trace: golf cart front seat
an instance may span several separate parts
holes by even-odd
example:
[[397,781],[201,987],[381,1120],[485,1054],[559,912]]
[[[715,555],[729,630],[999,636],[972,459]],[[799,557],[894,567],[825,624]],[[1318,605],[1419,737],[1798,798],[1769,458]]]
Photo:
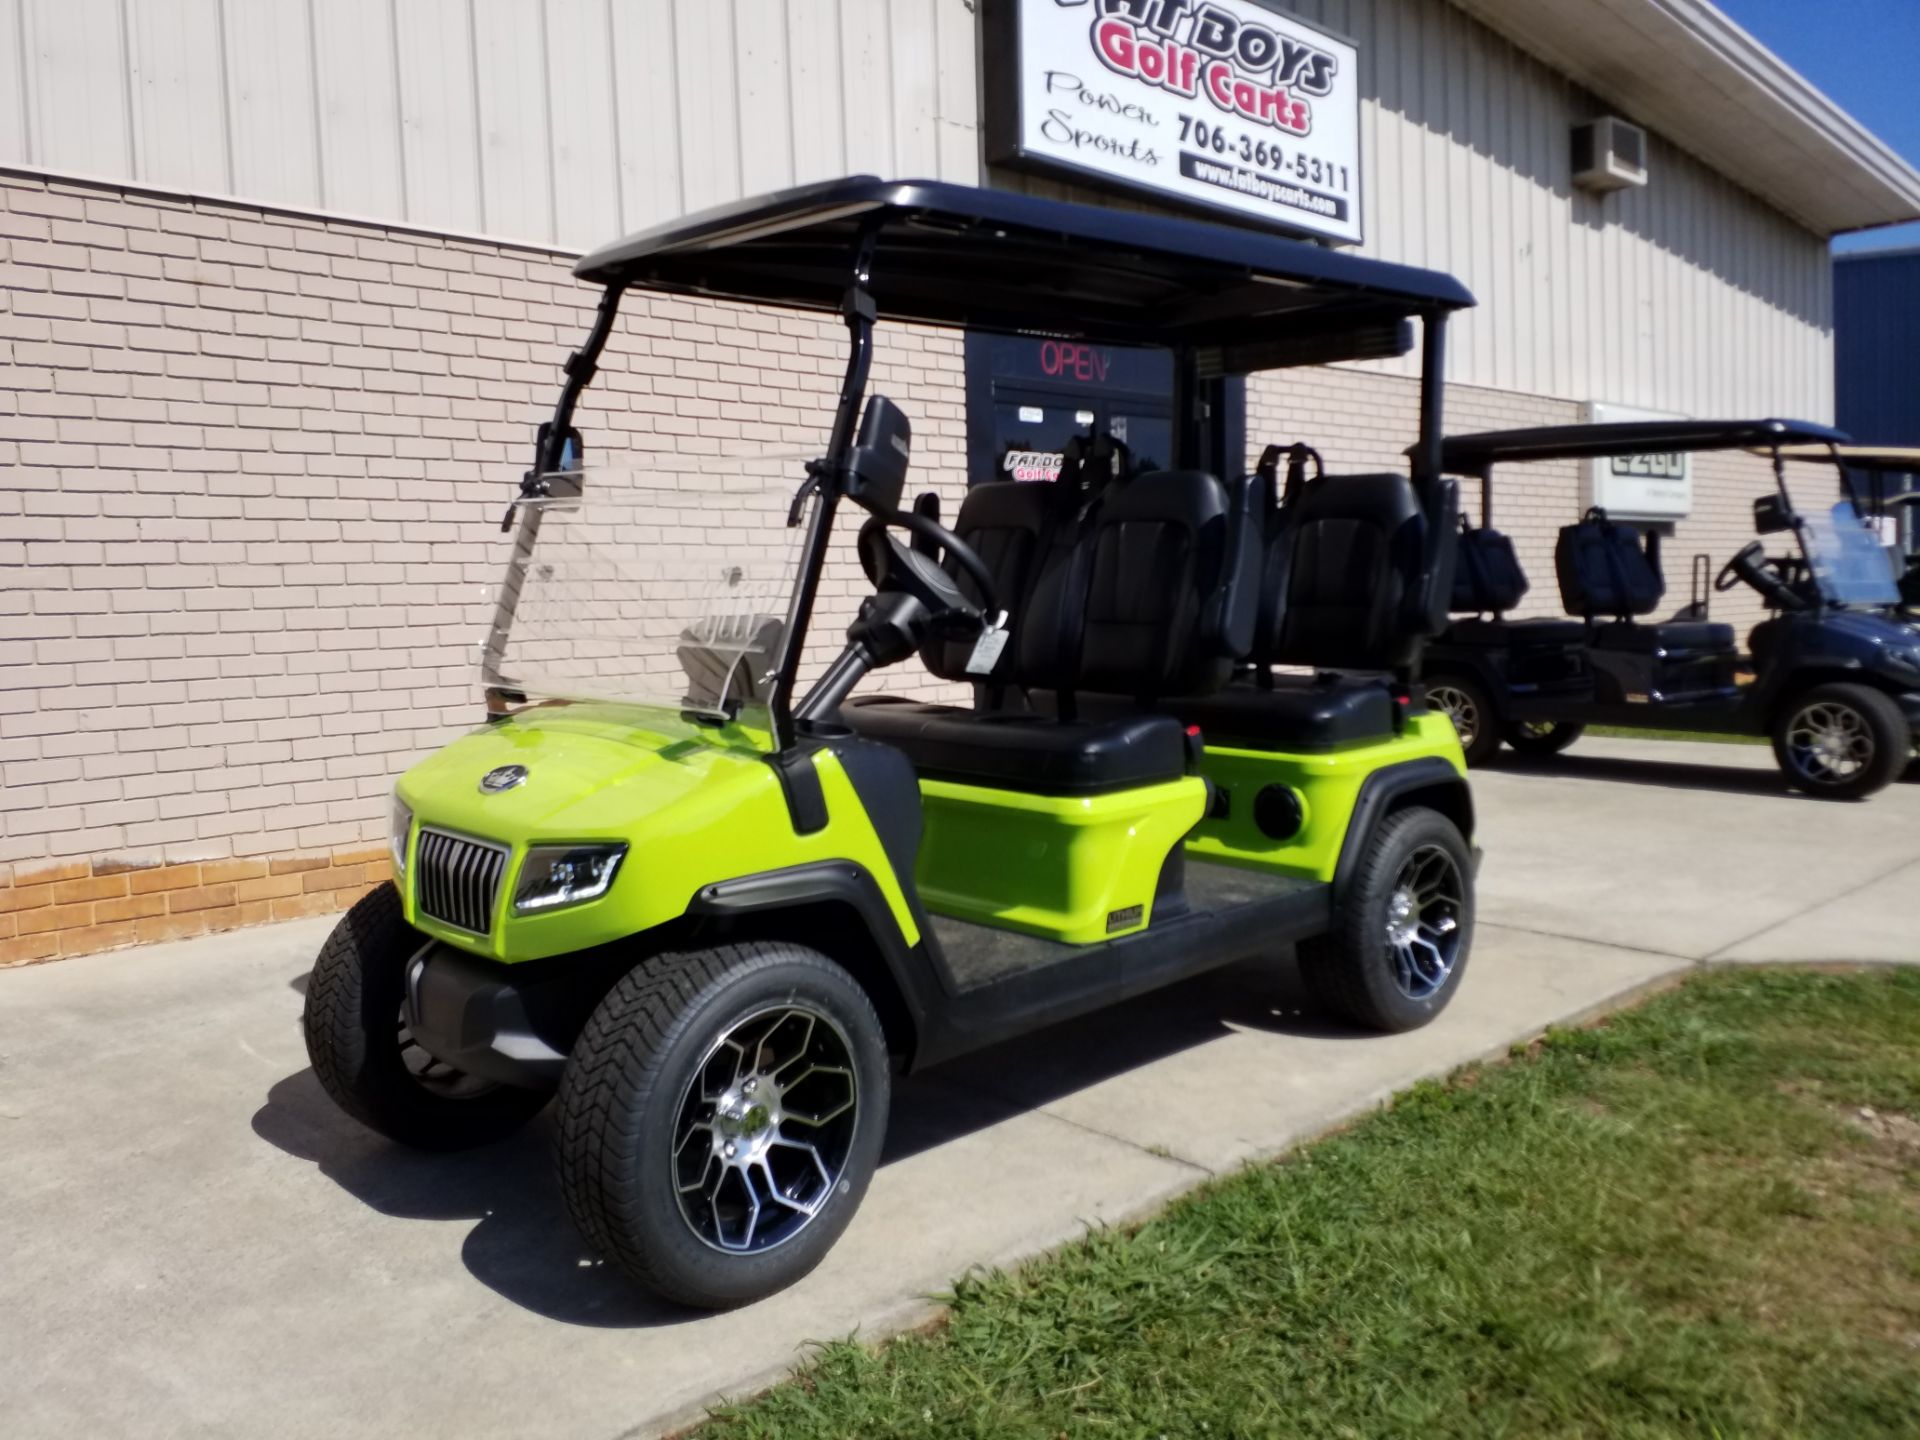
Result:
[[[1556,569],[1564,607],[1569,613],[1582,616],[1594,629],[1595,645],[1621,650],[1708,650],[1732,652],[1736,643],[1731,625],[1691,621],[1639,623],[1633,618],[1651,613],[1665,595],[1665,584],[1657,560],[1657,545],[1650,554],[1630,527],[1614,522],[1598,507],[1589,510],[1580,522],[1561,528],[1555,550]],[[1598,620],[1604,614],[1616,617],[1611,623]]]
[[[1179,713],[1211,742],[1292,752],[1322,751],[1397,733],[1404,704],[1387,672],[1409,663],[1425,630],[1428,593],[1437,582],[1434,525],[1452,535],[1452,514],[1428,517],[1406,475],[1382,473],[1313,479],[1292,503],[1270,513],[1254,644],[1247,657],[1256,667],[1253,678],[1212,695],[1178,702]],[[1271,676],[1268,666],[1316,667],[1314,676]]]
[[[998,481],[973,488],[956,521],[956,532],[973,544],[989,527],[1022,532],[990,547],[1002,601],[1014,610],[1013,634],[990,680],[1069,697],[1081,689],[1119,691],[1141,697],[1135,706],[1073,718],[932,704],[888,696],[858,697],[842,706],[841,719],[863,737],[900,748],[923,777],[1043,793],[1095,794],[1176,780],[1188,772],[1189,740],[1179,718],[1149,708],[1154,696],[1203,692],[1224,683],[1251,627],[1251,554],[1224,487],[1209,473],[1152,472],[1115,484],[1085,516],[1052,514],[1047,486]],[[965,656],[956,647],[924,655],[934,673],[963,679]],[[1036,553],[1038,560],[1023,577],[1014,556]],[[1009,488],[1032,493],[1032,499],[1011,497]]]
[[1576,644],[1586,639],[1585,626],[1579,621],[1552,619],[1508,620],[1503,613],[1516,607],[1531,588],[1509,536],[1487,527],[1463,528],[1458,538],[1458,555],[1449,608],[1451,614],[1470,616],[1451,622],[1446,636],[1452,643],[1497,646],[1534,646]]

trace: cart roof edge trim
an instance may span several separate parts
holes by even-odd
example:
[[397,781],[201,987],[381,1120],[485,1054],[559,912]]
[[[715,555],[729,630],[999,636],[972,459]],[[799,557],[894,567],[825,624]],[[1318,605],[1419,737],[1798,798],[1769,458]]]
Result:
[[1815,446],[1830,459],[1830,446],[1849,444],[1850,437],[1837,429],[1810,422],[1771,418],[1727,420],[1665,420],[1536,427],[1446,437],[1441,446],[1441,469],[1450,474],[1475,474],[1497,463],[1589,458],[1682,451],[1757,450],[1768,453],[1790,445]]
[[[1273,340],[1278,322],[1296,331],[1334,335],[1472,306],[1473,295],[1450,275],[1368,258],[1250,229],[934,181],[855,176],[811,184],[706,210],[619,240],[584,256],[573,273],[590,282],[666,293],[815,310],[838,310],[847,286],[846,258],[863,230],[874,240],[870,289],[880,318],[1008,333],[1035,333],[1122,343],[1229,348]],[[1273,368],[1266,358],[1243,353],[1226,360],[1228,369]]]

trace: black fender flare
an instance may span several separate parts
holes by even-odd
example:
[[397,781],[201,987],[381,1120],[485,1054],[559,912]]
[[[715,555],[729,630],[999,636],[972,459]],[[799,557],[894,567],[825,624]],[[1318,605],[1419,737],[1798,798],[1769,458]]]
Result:
[[1393,811],[1413,803],[1425,803],[1453,821],[1471,848],[1473,844],[1475,825],[1470,783],[1450,762],[1439,756],[1428,756],[1387,766],[1370,774],[1360,787],[1335,869],[1333,891],[1336,905],[1342,899],[1372,831]]
[[[685,911],[688,918],[732,925],[828,907],[842,907],[858,917],[864,935],[850,938],[842,929],[817,946],[851,971],[868,991],[897,1049],[910,1064],[939,996],[926,949],[931,940],[922,917],[915,916],[922,929],[921,943],[910,946],[878,881],[864,866],[849,860],[825,860],[712,882],[698,889]],[[865,945],[846,943],[858,937]]]

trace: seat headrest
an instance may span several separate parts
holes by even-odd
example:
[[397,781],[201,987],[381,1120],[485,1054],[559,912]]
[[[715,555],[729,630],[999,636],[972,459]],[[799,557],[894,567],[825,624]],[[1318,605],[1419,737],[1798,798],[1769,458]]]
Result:
[[1657,564],[1631,528],[1608,519],[1604,511],[1595,508],[1578,523],[1561,528],[1555,550],[1556,573],[1565,611],[1590,619],[1603,615],[1624,618],[1649,614],[1658,607],[1666,588]]
[[1424,631],[1410,614],[1410,604],[1428,571],[1427,519],[1407,476],[1384,473],[1353,476],[1329,476],[1311,481],[1283,513],[1286,574],[1284,604],[1267,650],[1253,657],[1260,663],[1352,669],[1391,669],[1409,662]]

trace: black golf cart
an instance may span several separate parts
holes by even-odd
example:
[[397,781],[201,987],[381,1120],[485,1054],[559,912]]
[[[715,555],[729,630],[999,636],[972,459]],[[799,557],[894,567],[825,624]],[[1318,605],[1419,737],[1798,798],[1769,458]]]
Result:
[[[316,1075],[343,1108],[382,1134],[415,1146],[456,1149],[504,1136],[558,1095],[556,1155],[568,1207],[589,1241],[641,1283],[694,1306],[736,1305],[789,1283],[817,1263],[852,1217],[880,1155],[892,1070],[917,1067],[1237,961],[1296,946],[1303,977],[1327,1008],[1373,1030],[1420,1026],[1449,1003],[1467,964],[1473,928],[1473,809],[1454,727],[1420,702],[1419,646],[1446,622],[1458,496],[1439,468],[1444,320],[1472,298],[1451,279],[1253,232],[941,184],[862,178],[826,182],[692,216],[589,254],[575,270],[604,294],[505,522],[516,538],[484,658],[487,722],[410,770],[395,788],[394,879],[346,914],[313,967],[304,1024]],[[972,487],[949,528],[931,498],[905,503],[913,430],[904,412],[868,387],[876,326],[884,320],[1165,348],[1176,376],[1171,470]],[[630,291],[838,314],[848,334],[847,363],[822,458],[597,456],[575,415]],[[1405,351],[1422,321],[1423,398],[1412,472],[1327,484],[1282,526],[1224,441],[1223,376]],[[871,671],[918,657],[938,679],[973,680],[974,705],[862,702],[850,694]],[[1249,688],[1220,704],[1238,663],[1354,671]],[[808,653],[816,603],[843,605],[844,644]],[[834,544],[836,516],[861,511],[857,545]]]
[[[1892,614],[1901,599],[1892,563],[1850,489],[1835,506],[1795,511],[1786,479],[1789,454],[1835,461],[1845,435],[1807,423],[1770,420],[1745,422],[1671,421],[1556,427],[1449,437],[1442,448],[1445,469],[1481,482],[1480,524],[1462,533],[1451,608],[1459,617],[1427,650],[1428,701],[1453,715],[1470,765],[1490,758],[1503,740],[1524,755],[1565,750],[1590,722],[1679,731],[1767,734],[1789,782],[1809,795],[1847,800],[1875,793],[1902,773],[1920,731],[1920,633]],[[1777,488],[1753,504],[1757,534],[1792,534],[1798,553],[1771,557],[1757,538],[1724,563],[1711,587],[1721,593],[1743,583],[1758,591],[1772,615],[1756,627],[1743,654],[1731,626],[1712,622],[1705,586],[1674,620],[1648,620],[1666,595],[1659,540],[1594,509],[1560,532],[1554,560],[1565,618],[1508,619],[1530,587],[1508,538],[1493,528],[1491,476],[1497,464],[1717,449],[1771,455]]]

